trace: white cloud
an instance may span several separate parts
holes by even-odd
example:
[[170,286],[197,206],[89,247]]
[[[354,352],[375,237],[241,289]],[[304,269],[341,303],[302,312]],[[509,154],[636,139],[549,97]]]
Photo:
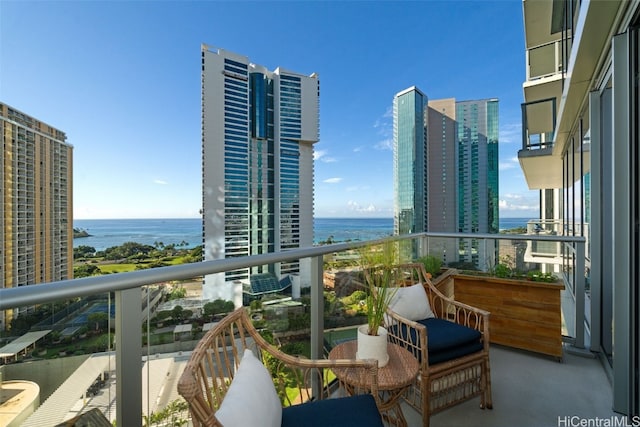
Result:
[[520,215],[532,217],[539,217],[539,202],[536,193],[533,192],[528,194],[514,193],[510,193],[502,195],[499,201],[499,207],[501,216],[510,216],[510,214],[518,216]]
[[366,185],[362,186],[350,186],[345,189],[345,191],[350,192],[362,191],[366,191],[370,189],[370,186]]
[[317,160],[321,161],[325,163],[332,163],[338,161],[333,157],[329,157],[325,154],[327,154],[327,150],[315,150],[314,153],[314,161],[318,161]]
[[521,194],[507,194],[502,197],[504,197],[510,199],[516,200],[520,200],[524,199],[524,196]]
[[344,179],[339,177],[335,177],[333,178],[329,178],[324,180],[323,182],[326,183],[331,184],[335,184],[339,183]]
[[509,170],[517,168],[519,168],[519,162],[518,158],[514,156],[515,157],[512,157],[506,161],[502,162],[499,163],[499,170],[502,171]]
[[389,138],[384,140],[380,141],[374,145],[374,148],[378,150],[393,150],[393,139]]
[[513,123],[500,126],[499,133],[499,143],[516,143],[521,142],[522,136],[522,125],[519,123]]
[[158,179],[153,180],[154,184],[163,185],[167,185],[168,183],[166,181]]
[[357,146],[359,147],[355,147],[353,150],[353,152],[357,152],[355,153],[362,151],[362,146]]
[[353,211],[360,212],[372,213],[373,212],[378,212],[378,209],[372,204],[367,205],[369,206],[362,206],[358,203],[354,201],[350,200],[347,203],[349,209]]
[[537,211],[539,209],[538,205],[528,204],[517,204],[503,200],[499,200],[499,207],[501,210],[512,211],[529,211],[533,210]]
[[389,105],[383,115],[377,119],[374,123],[373,128],[378,129],[378,133],[383,136],[388,137],[392,135],[393,127],[393,107]]
[[374,128],[387,128],[389,125],[390,120],[388,120],[393,118],[393,106],[391,105],[392,106],[388,106],[383,115],[374,122]]

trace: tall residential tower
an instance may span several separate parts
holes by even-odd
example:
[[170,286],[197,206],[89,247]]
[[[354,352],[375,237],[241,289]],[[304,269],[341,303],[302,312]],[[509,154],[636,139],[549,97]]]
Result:
[[476,233],[499,233],[499,215],[498,206],[499,202],[498,169],[498,99],[493,99],[473,101],[456,102],[456,111],[458,174],[458,231]]
[[[456,102],[454,98],[431,101],[415,86],[398,93],[394,98],[394,191],[395,195],[394,230],[396,234],[431,231],[441,232],[498,233],[498,99]],[[460,261],[472,262],[482,268],[494,257],[493,253],[479,253],[478,242],[461,240],[456,246],[451,239],[445,239],[436,245],[438,254],[445,262]]]
[[[487,233],[494,234],[499,232],[498,134],[498,99],[489,99],[485,100],[456,102],[457,176],[458,213],[457,220],[458,232],[475,233]],[[497,247],[492,246],[497,242],[482,242],[477,239],[461,239],[458,247],[459,261],[470,262],[479,268],[484,270],[496,265],[498,256]]]
[[414,86],[396,94],[393,104],[394,126],[394,234],[406,234],[416,232],[422,232],[427,230],[427,215],[428,203],[426,191],[427,185],[427,157],[426,153],[427,139],[425,119],[428,97]]
[[[1,256],[0,288],[6,288],[71,279],[73,275],[72,169],[72,146],[67,144],[65,133],[0,102],[0,132],[2,139],[0,194],[2,199],[2,224],[0,228]],[[10,310],[0,313],[0,330],[4,329],[17,313]]]
[[[313,144],[319,140],[319,80],[316,74],[307,76],[279,68],[272,72],[262,66],[251,63],[247,57],[202,45],[203,219],[205,260],[210,260],[260,254],[313,246]],[[252,274],[272,273],[280,279],[290,276],[294,282],[300,277],[309,277],[307,260],[289,262],[207,276],[202,298],[232,300],[239,304],[242,284],[247,282]]]

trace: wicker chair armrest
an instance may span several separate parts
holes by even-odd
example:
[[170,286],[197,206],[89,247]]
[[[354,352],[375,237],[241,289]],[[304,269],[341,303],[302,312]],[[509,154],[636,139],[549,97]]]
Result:
[[406,349],[416,357],[420,362],[422,369],[427,367],[428,359],[427,340],[426,327],[418,322],[406,318],[388,308],[387,313],[387,322],[386,326],[388,333],[388,337],[389,341]]
[[451,298],[447,297],[435,290],[432,299],[433,310],[437,317],[457,323],[477,330],[482,333],[484,337],[488,338],[489,330],[489,319],[490,313],[486,311],[455,300]]

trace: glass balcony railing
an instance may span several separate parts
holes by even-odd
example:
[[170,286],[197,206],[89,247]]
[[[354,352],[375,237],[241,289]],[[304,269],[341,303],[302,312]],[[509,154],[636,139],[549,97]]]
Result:
[[527,81],[535,80],[561,73],[563,65],[562,62],[562,47],[561,40],[557,40],[543,45],[528,49],[526,53],[527,61]]
[[[481,270],[490,270],[507,256],[517,269],[550,272],[570,284],[573,306],[571,311],[573,328],[565,331],[566,339],[578,347],[582,346],[580,323],[584,324],[584,275],[584,238],[575,237],[528,235],[492,235],[445,233],[423,233],[381,240],[343,243],[282,252],[142,270],[0,290],[0,309],[17,317],[12,326],[22,333],[4,337],[0,344],[0,381],[5,391],[21,381],[39,388],[39,401],[26,408],[20,426],[54,425],[95,408],[117,425],[131,426],[178,425],[189,418],[187,407],[175,389],[181,370],[198,340],[232,307],[223,300],[202,301],[204,276],[238,269],[298,260],[308,260],[308,273],[292,278],[283,290],[245,293],[244,304],[250,308],[252,317],[258,327],[267,331],[285,352],[321,359],[335,343],[353,338],[355,326],[366,322],[359,298],[358,251],[365,246],[388,241],[399,242],[401,262],[429,255],[460,268],[472,266]],[[525,247],[534,242],[546,242],[551,240],[572,250],[564,266],[526,263],[524,259]]]
[[523,126],[522,131],[522,150],[539,150],[553,147],[554,144],[553,137],[556,124],[556,98],[542,99],[521,104]]

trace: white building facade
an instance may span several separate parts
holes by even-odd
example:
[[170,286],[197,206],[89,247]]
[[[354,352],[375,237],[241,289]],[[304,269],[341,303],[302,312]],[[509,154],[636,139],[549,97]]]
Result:
[[540,191],[540,224],[555,233],[586,238],[586,271],[570,272],[570,277],[584,274],[588,287],[584,301],[577,301],[585,307],[584,331],[584,349],[601,358],[612,382],[614,411],[631,416],[640,414],[640,200],[640,79],[640,0],[597,1],[593,0],[523,0],[525,39],[526,80],[523,84],[524,100],[522,107],[523,126],[522,145],[518,158],[529,188]]
[[[202,45],[202,130],[203,172],[203,232],[205,261],[289,250],[313,245],[313,144],[319,140],[319,79],[316,73],[307,76],[279,68],[272,72],[262,66],[251,63],[248,57]],[[240,306],[242,287],[253,273],[273,273],[281,279],[290,274],[294,283],[301,277],[310,277],[308,260],[295,261],[206,276],[202,298],[231,300]]]

